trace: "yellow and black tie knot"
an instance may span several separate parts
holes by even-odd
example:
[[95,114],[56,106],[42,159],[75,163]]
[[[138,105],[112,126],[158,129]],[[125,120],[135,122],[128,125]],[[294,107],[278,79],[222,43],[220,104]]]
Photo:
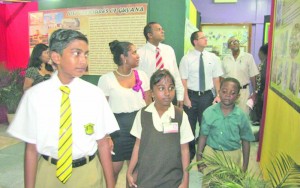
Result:
[[60,89],[62,92],[68,95],[70,94],[70,88],[67,86],[61,86]]
[[58,153],[58,159],[56,167],[56,175],[59,180],[63,183],[65,184],[71,176],[72,174],[72,114],[70,101],[69,97],[70,89],[66,86],[61,86],[60,89],[62,92],[62,96],[60,110],[60,127],[59,132]]

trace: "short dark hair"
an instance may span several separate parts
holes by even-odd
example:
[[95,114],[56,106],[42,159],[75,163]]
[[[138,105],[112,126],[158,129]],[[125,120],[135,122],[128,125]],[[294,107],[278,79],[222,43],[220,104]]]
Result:
[[156,24],[160,24],[156,22],[149,22],[144,28],[144,35],[147,41],[148,41],[149,37],[148,38],[148,33],[152,33],[152,25]]
[[220,85],[220,88],[222,88],[223,84],[227,82],[232,82],[236,84],[238,91],[239,94],[240,92],[241,86],[239,81],[237,79],[230,77],[226,77],[228,78],[223,79]]
[[123,42],[117,41],[119,40],[115,40],[111,42],[110,41],[109,45],[111,52],[113,55],[113,59],[116,65],[117,64],[118,66],[122,65],[121,58],[120,60],[120,55],[123,54],[127,57],[128,56],[128,52],[133,44],[129,42],[125,41]]
[[50,41],[49,44],[50,51],[53,51],[58,53],[62,55],[63,51],[72,41],[76,40],[80,40],[85,41],[88,45],[88,41],[87,37],[80,32],[75,30],[65,29],[58,29],[52,33],[50,38],[49,41]]
[[166,69],[160,69],[155,72],[153,74],[150,79],[150,89],[153,90],[154,85],[156,85],[159,81],[160,83],[160,80],[168,76],[170,77],[174,86],[175,86],[175,80],[172,74]]
[[195,40],[198,38],[198,32],[199,32],[201,31],[196,31],[192,33],[190,39],[191,44],[194,46],[195,46],[194,41]]
[[262,45],[259,50],[260,51],[265,55],[268,55],[268,43],[267,43],[263,45]]

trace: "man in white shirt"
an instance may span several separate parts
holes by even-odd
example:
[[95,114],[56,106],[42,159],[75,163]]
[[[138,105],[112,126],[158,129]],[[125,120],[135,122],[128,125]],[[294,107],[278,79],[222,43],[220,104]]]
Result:
[[[147,41],[145,45],[137,50],[138,55],[139,53],[140,59],[138,69],[143,70],[147,75],[150,78],[155,71],[159,69],[168,69],[175,78],[175,87],[176,92],[177,104],[181,108],[183,105],[184,89],[181,80],[176,59],[175,53],[172,47],[168,45],[161,43],[165,38],[164,31],[162,27],[159,23],[153,22],[149,22],[144,28],[144,35]],[[156,66],[157,59],[156,58],[157,54],[157,50],[159,50],[160,55],[162,59],[161,61],[160,67]]]
[[[240,50],[240,44],[239,40],[235,37],[230,37],[228,40],[228,47],[231,51],[232,53],[227,55],[223,58],[222,65],[224,73],[223,77],[225,78],[230,77],[236,78],[240,83],[242,88],[241,87],[240,96],[237,102],[238,106],[248,115],[249,115],[249,108],[247,105],[247,100],[251,97],[254,103],[255,100],[256,102],[256,77],[259,73],[258,69],[256,65],[253,57],[250,53],[244,52]],[[251,82],[253,92],[251,96],[250,94],[249,85]]]
[[[202,115],[205,109],[214,103],[221,101],[218,94],[220,87],[220,77],[223,73],[220,63],[220,59],[213,53],[209,52],[203,49],[207,46],[207,39],[205,35],[202,31],[197,31],[191,34],[190,40],[195,49],[185,55],[181,60],[179,68],[184,88],[184,110],[188,116],[191,127],[195,137],[195,132],[197,121],[201,128]],[[189,143],[190,151],[190,160],[192,161],[195,155],[196,151],[195,144],[195,139]],[[202,80],[204,84],[203,89],[201,89],[201,68],[204,73]],[[202,68],[200,64],[201,56],[202,56],[203,66]]]

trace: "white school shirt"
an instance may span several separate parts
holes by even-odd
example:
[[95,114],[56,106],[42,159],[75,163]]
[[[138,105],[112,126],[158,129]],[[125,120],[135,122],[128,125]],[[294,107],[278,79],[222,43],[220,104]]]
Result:
[[[179,67],[180,75],[181,73],[181,78],[187,80],[187,85],[188,89],[195,91],[200,91],[199,86],[200,86],[199,81],[199,75],[200,55],[200,51],[196,50],[192,50],[182,57]],[[223,71],[221,66],[219,57],[218,57],[214,54],[205,50],[201,53],[203,53],[203,59],[205,75],[205,91],[214,88],[213,79],[223,75]]]
[[[131,88],[124,88],[124,87],[120,85],[113,72],[112,72],[105,74],[100,77],[98,83],[98,87],[100,87],[103,91],[105,95],[105,96],[109,97],[109,103],[111,108],[114,113],[128,113],[136,111],[140,109],[145,106],[146,106],[145,100],[143,98],[142,91],[137,92],[135,91]],[[142,71],[138,71],[139,77],[142,82],[142,87],[144,91],[150,91],[149,80],[146,74]]]
[[241,51],[239,55],[236,60],[234,58],[232,54],[227,55],[223,58],[222,65],[224,73],[224,78],[228,77],[232,77],[237,79],[240,82],[241,86],[248,84],[251,76],[252,77],[258,75],[259,73],[257,66],[252,55],[248,53]]
[[[52,157],[57,159],[58,153],[59,130],[60,122],[60,108],[62,93],[59,88],[63,85],[55,73],[50,79],[34,86],[26,91],[22,99],[13,122],[8,129],[8,133],[28,143],[36,144],[38,153]],[[93,155],[97,150],[97,143],[96,141],[113,132],[120,129],[113,114],[101,89],[79,78],[74,78],[72,82],[67,85],[70,89],[70,94],[69,94],[72,112],[72,130],[73,134],[72,155],[74,160],[89,155]],[[94,133],[90,135],[86,133],[85,128],[86,124],[93,124]]]
[[[160,50],[160,54],[161,54],[164,65],[164,69],[168,69],[173,76],[175,80],[175,84],[176,96],[178,101],[183,101],[184,94],[184,90],[183,86],[179,72],[177,63],[175,53],[172,47],[168,45],[161,43],[159,43],[158,47]],[[139,54],[140,58],[138,69],[144,71],[150,79],[152,75],[156,70],[156,46],[152,45],[151,43],[147,42],[144,46],[138,49],[137,52]]]
[[[171,102],[170,106],[166,112],[160,117],[154,105],[155,102],[152,102],[144,111],[152,113],[152,119],[155,129],[160,132],[163,132],[163,123],[165,122],[169,122],[171,118],[175,119],[175,113],[174,106]],[[189,142],[193,140],[194,136],[189,123],[188,118],[185,112],[183,112],[182,123],[180,129],[180,144],[184,144]],[[141,123],[141,109],[137,114],[134,121],[132,128],[130,133],[137,138],[141,139],[142,128]],[[173,134],[171,133],[165,133],[168,134]]]

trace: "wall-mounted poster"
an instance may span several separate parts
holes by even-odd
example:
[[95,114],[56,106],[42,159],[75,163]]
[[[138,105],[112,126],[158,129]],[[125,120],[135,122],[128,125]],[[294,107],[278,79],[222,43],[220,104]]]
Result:
[[270,85],[271,89],[286,101],[294,108],[299,112],[300,112],[300,46],[300,5],[298,1],[281,0],[279,1],[275,1],[275,10],[274,17],[272,49],[271,66],[271,72]]
[[250,52],[251,42],[251,28],[252,28],[251,24],[202,24],[201,27],[202,31],[204,32],[208,39],[208,45],[206,49],[206,50],[211,51],[212,51],[219,54],[221,59],[226,55],[231,53],[231,52],[228,48],[227,42],[230,37],[235,36],[240,42],[240,48],[246,52]]
[[29,39],[31,51],[36,44],[41,43],[48,44],[48,39],[53,31],[61,28],[77,30],[86,35],[89,40],[89,62],[87,74],[94,75],[101,75],[116,69],[108,43],[114,40],[128,41],[134,44],[138,47],[145,44],[145,38],[143,34],[143,29],[147,21],[147,4],[143,3],[138,4],[131,4],[113,5],[94,7],[73,8],[49,10],[34,12],[29,13]]

